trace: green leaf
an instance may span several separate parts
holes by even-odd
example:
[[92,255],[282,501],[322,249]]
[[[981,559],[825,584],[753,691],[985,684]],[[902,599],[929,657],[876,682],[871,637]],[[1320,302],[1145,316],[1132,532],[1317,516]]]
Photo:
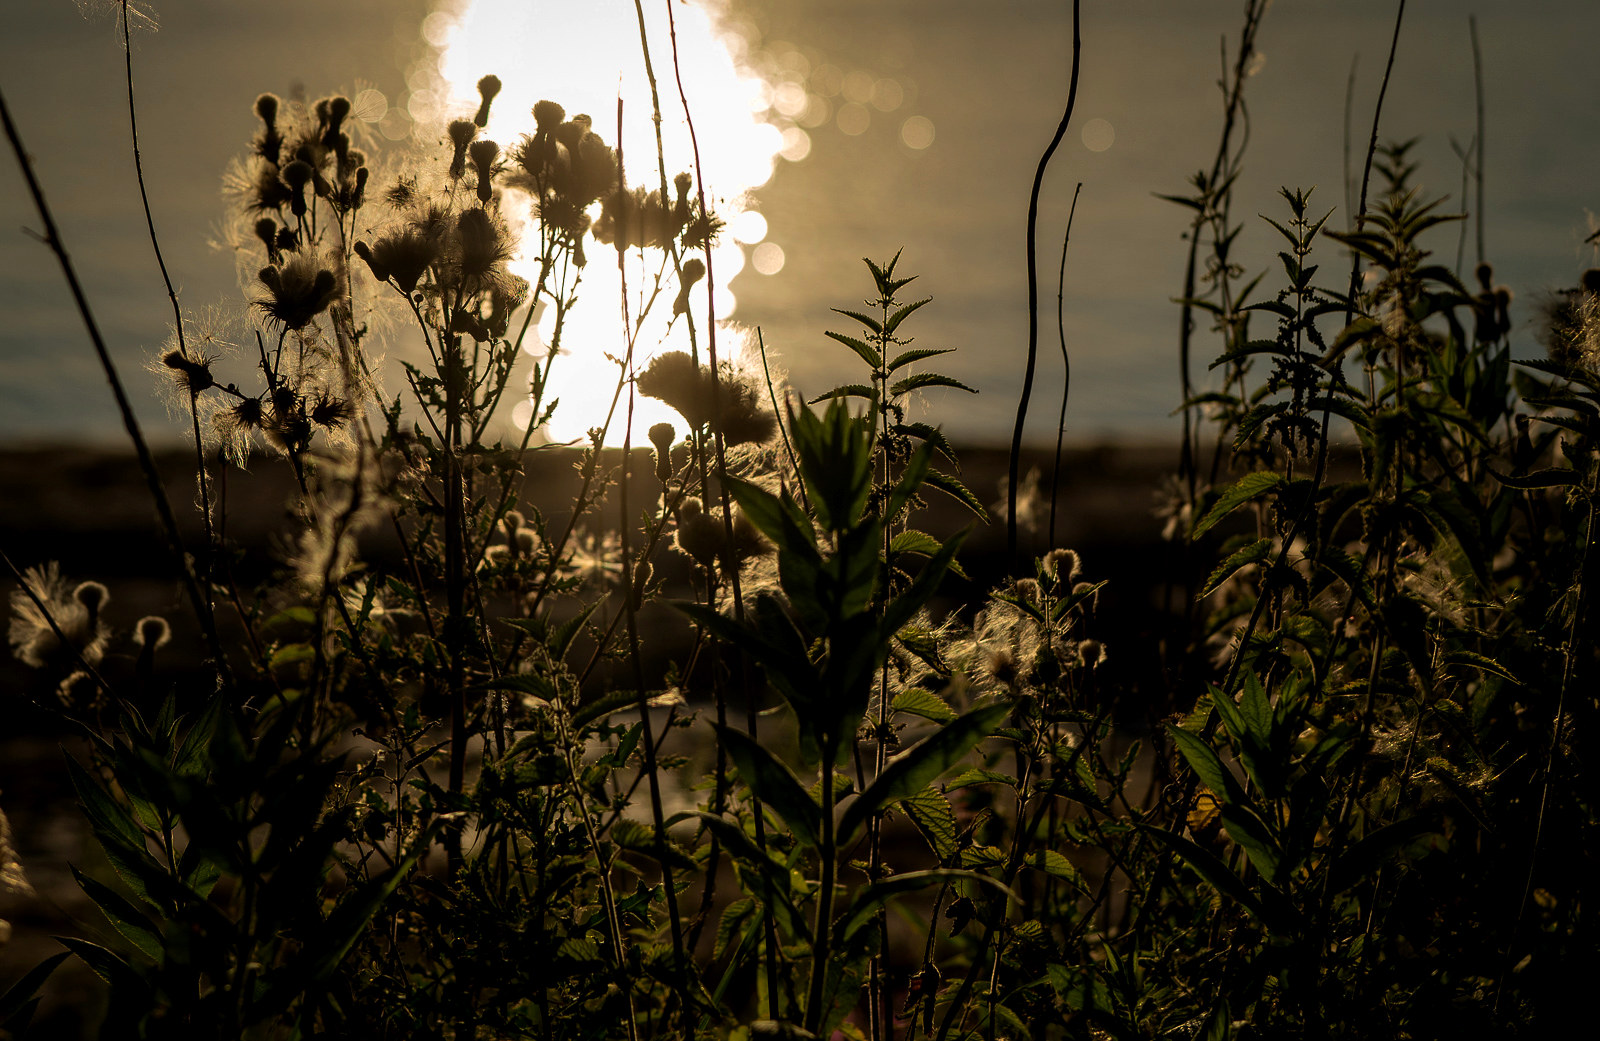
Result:
[[719,725],[712,724],[741,777],[758,799],[773,810],[786,823],[797,840],[815,848],[819,843],[821,810],[789,768],[743,732]]
[[860,312],[837,308],[831,308],[834,312],[851,318],[857,321],[877,335],[882,335],[884,331],[883,325],[876,319]]
[[158,964],[162,959],[162,939],[160,931],[147,915],[120,894],[83,873],[74,864],[71,868],[74,878],[87,896],[95,903],[112,927],[138,951]]
[[858,338],[831,331],[826,331],[825,335],[847,346],[865,362],[876,371],[882,364],[882,357],[877,349]]
[[1258,815],[1249,806],[1225,801],[1221,813],[1221,819],[1230,836],[1246,853],[1254,866],[1269,883],[1276,883],[1282,859],[1282,850]]
[[906,798],[899,805],[927,842],[931,850],[941,863],[948,863],[957,855],[957,825],[953,811],[946,796],[932,785]]
[[[931,297],[913,302],[902,307],[892,314],[884,324],[881,334],[886,337],[892,336],[903,320],[931,301]],[[893,365],[891,369],[899,366]]]
[[838,842],[846,844],[871,816],[924,789],[953,767],[996,728],[1010,712],[1010,706],[1001,704],[977,709],[955,720],[936,733],[891,759],[882,771],[846,809],[840,821]]
[[1197,539],[1239,507],[1262,496],[1281,485],[1284,480],[1282,475],[1272,471],[1256,471],[1243,476],[1224,493],[1193,529],[1191,537]]
[[960,464],[956,450],[941,429],[925,423],[918,423],[901,424],[896,428],[898,432],[920,439],[934,448],[960,472]]
[[965,484],[956,478],[930,468],[926,475],[925,483],[950,495],[963,505],[981,521],[987,523],[989,519],[988,514],[979,500]]
[[57,936],[53,937],[76,955],[101,979],[113,988],[113,993],[124,990],[144,991],[148,989],[142,977],[119,955],[102,946],[80,938]]
[[1267,559],[1271,552],[1275,540],[1271,538],[1260,538],[1233,553],[1212,571],[1196,599],[1202,599],[1208,596],[1234,574],[1247,565],[1258,564]]
[[[1168,723],[1168,730],[1177,748],[1205,786],[1226,803],[1243,804],[1246,800],[1243,790],[1230,771],[1224,766],[1215,750],[1198,736]],[[1218,701],[1226,699],[1224,694]]]
[[907,713],[941,724],[948,723],[957,718],[957,714],[940,696],[921,688],[911,688],[895,696],[891,703],[891,707],[894,711]]
[[835,924],[836,943],[842,944],[850,939],[860,928],[869,923],[879,907],[896,897],[925,888],[931,884],[964,881],[987,886],[1006,896],[1014,896],[1011,890],[997,879],[977,872],[961,869],[939,868],[902,873],[858,889],[845,913]]
[[1204,879],[1225,896],[1242,906],[1253,916],[1267,924],[1269,915],[1265,907],[1237,875],[1213,854],[1182,836],[1162,828],[1140,822],[1132,823],[1169,847],[1186,861]]
[[810,400],[808,404],[813,404],[851,396],[861,397],[874,402],[877,398],[877,391],[871,386],[860,384],[848,384],[836,387]]
[[910,552],[930,556],[936,554],[942,547],[942,543],[932,535],[919,530],[906,530],[895,536],[890,543],[889,552],[893,554]]
[[1024,865],[1037,869],[1050,876],[1067,882],[1082,892],[1089,893],[1089,887],[1076,867],[1060,852],[1053,850],[1037,850],[1023,857]]
[[896,382],[888,388],[890,395],[897,397],[912,391],[932,387],[947,387],[962,390],[976,394],[977,390],[951,377],[936,373],[925,372],[910,375]]
[[897,355],[888,363],[887,370],[891,373],[908,364],[921,360],[955,352],[951,349],[919,349],[906,351]]
[[31,1008],[37,993],[51,974],[73,952],[67,951],[50,956],[34,966],[0,996],[0,1025],[10,1029],[17,1029],[21,1024],[16,1021],[25,1010]]

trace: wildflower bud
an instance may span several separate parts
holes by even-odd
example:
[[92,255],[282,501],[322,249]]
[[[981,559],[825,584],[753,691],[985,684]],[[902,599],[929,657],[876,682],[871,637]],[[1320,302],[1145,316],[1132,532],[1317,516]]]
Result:
[[1593,293],[1600,293],[1600,269],[1592,268],[1585,271],[1581,277],[1580,285],[1586,292]]
[[1507,286],[1502,285],[1494,288],[1494,298],[1496,306],[1503,310],[1509,307],[1514,298],[1514,291]]
[[515,509],[507,511],[501,521],[501,525],[504,530],[509,543],[515,546],[517,532],[522,528],[525,522],[525,516]]
[[335,96],[330,99],[328,104],[329,122],[332,127],[338,128],[351,111],[351,101],[345,96]]
[[474,118],[474,122],[481,128],[486,126],[492,101],[502,89],[502,83],[497,76],[491,74],[483,77],[478,81],[477,88],[480,94],[481,100],[480,106]]
[[367,264],[372,273],[374,278],[381,282],[387,282],[390,274],[375,257],[367,243],[359,240],[354,247],[356,255]]
[[692,287],[705,276],[705,267],[702,261],[697,258],[691,258],[682,265],[681,272],[680,290],[674,303],[673,312],[674,316],[687,312],[689,308],[689,297]]
[[277,248],[280,254],[284,252],[294,252],[298,250],[298,239],[296,233],[286,226],[279,229],[277,236]]
[[262,269],[258,272],[258,280],[269,289],[276,290],[281,284],[281,277],[279,269],[274,266],[269,266]]
[[254,102],[254,111],[268,129],[274,128],[280,102],[278,97],[271,93],[262,93]]
[[360,208],[364,200],[364,191],[369,178],[369,172],[366,166],[361,166],[356,170],[355,186],[351,196],[350,204],[352,209]]
[[275,260],[277,224],[272,218],[264,217],[255,222],[254,231],[256,235],[264,244],[268,252],[269,258]]
[[662,422],[655,424],[649,429],[648,436],[655,449],[655,474],[664,486],[671,478],[672,466],[670,455],[671,447],[675,440],[675,431],[671,423]]
[[472,142],[469,149],[469,154],[477,172],[477,196],[481,202],[486,204],[491,197],[493,188],[492,169],[499,152],[499,145],[490,139]]
[[318,119],[319,125],[325,126],[329,123],[330,115],[330,98],[321,98],[315,105],[313,110]]
[[448,132],[455,148],[449,172],[451,179],[458,179],[464,175],[467,148],[477,133],[477,126],[471,120],[455,120],[450,123]]
[[305,185],[315,177],[315,170],[307,161],[296,159],[283,167],[280,175],[285,184],[291,189],[291,209],[295,216],[304,216],[307,211],[307,206],[303,192]]
[[533,111],[537,127],[542,132],[552,131],[565,120],[565,109],[557,103],[547,100],[541,100],[534,106]]
[[1480,284],[1485,291],[1490,291],[1492,287],[1493,277],[1493,269],[1491,265],[1486,262],[1480,262],[1475,269],[1475,274]]

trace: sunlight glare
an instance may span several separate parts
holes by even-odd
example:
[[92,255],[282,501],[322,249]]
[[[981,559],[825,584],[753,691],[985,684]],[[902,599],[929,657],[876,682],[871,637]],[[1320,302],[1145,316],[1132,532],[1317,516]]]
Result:
[[[532,105],[545,98],[561,103],[570,117],[586,112],[606,143],[617,145],[617,97],[624,99],[622,148],[627,184],[654,187],[661,181],[648,83],[633,0],[587,0],[583,3],[542,3],[525,0],[469,0],[444,4],[424,21],[424,37],[438,49],[437,78],[414,84],[407,111],[433,126],[476,110],[478,78],[493,72],[504,83],[485,134],[508,149],[533,128]],[[684,88],[694,117],[708,205],[730,227],[713,249],[719,357],[742,366],[748,337],[724,324],[737,304],[728,286],[747,262],[741,242],[760,242],[767,222],[747,204],[750,193],[769,182],[779,158],[797,153],[781,108],[793,108],[794,98],[739,61],[752,50],[747,28],[726,21],[726,7],[717,0],[701,0],[673,5]],[[626,350],[621,323],[621,285],[614,251],[590,237],[577,306],[568,313],[547,399],[561,399],[546,439],[567,441],[604,422],[617,380],[618,366],[605,355],[622,356]],[[644,4],[650,54],[660,98],[667,179],[694,168],[694,154],[673,70],[672,45],[662,4]],[[661,351],[690,349],[686,325],[681,319],[667,327],[677,286],[668,284],[656,301],[637,340],[636,370]],[[634,320],[661,258],[658,251],[628,255],[628,310]],[[642,397],[635,402],[634,444],[641,443],[651,423],[683,421],[662,403]],[[525,349],[541,357],[554,334],[554,308],[545,307],[530,332]],[[704,282],[690,293],[702,359],[706,350]],[[626,397],[620,399],[607,444],[622,443]],[[538,274],[525,258],[511,268],[531,282]],[[512,409],[511,423],[527,423],[531,408]]]

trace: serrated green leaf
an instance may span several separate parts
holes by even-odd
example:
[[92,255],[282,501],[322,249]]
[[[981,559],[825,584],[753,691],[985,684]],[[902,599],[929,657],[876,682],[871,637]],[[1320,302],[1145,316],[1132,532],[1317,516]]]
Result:
[[836,387],[809,400],[808,404],[817,404],[824,401],[828,401],[851,396],[861,397],[871,401],[876,401],[877,393],[875,389],[869,386],[861,384],[849,384]]
[[957,825],[954,813],[946,796],[931,786],[906,798],[900,803],[900,807],[929,844],[930,849],[942,864],[949,862],[957,853]]
[[885,329],[877,319],[863,313],[846,309],[830,308],[836,313],[852,318],[876,334],[881,335]]
[[882,364],[882,357],[878,350],[871,345],[858,338],[831,331],[827,331],[824,335],[847,346],[867,364],[876,371]]
[[1088,892],[1089,888],[1078,869],[1060,852],[1053,850],[1037,850],[1026,855],[1022,860],[1025,865],[1041,871],[1050,876],[1067,882],[1082,892]]
[[926,484],[939,489],[957,500],[980,520],[986,523],[990,519],[982,504],[970,489],[959,479],[930,468],[924,479]]
[[1236,551],[1214,569],[1206,581],[1196,599],[1202,599],[1211,594],[1229,578],[1247,565],[1261,563],[1270,555],[1275,540],[1271,538],[1261,538]]
[[895,712],[904,712],[941,724],[948,723],[957,718],[957,713],[938,695],[920,688],[913,688],[896,695],[890,705]]
[[847,843],[858,829],[875,813],[891,808],[901,800],[925,788],[954,766],[995,729],[1011,710],[1009,705],[994,705],[974,710],[953,721],[934,734],[891,759],[884,769],[846,809],[840,821],[838,842]]
[[887,371],[893,373],[907,364],[933,357],[954,353],[954,348],[944,349],[918,349],[905,351],[897,355],[888,363]]
[[910,375],[894,383],[889,389],[891,396],[899,396],[917,390],[932,387],[946,387],[963,390],[973,394],[978,393],[975,389],[951,377],[936,373],[926,372]]
[[925,298],[905,305],[892,314],[884,324],[882,332],[885,337],[893,336],[897,328],[906,318],[931,301],[931,298]]
[[1263,470],[1246,474],[1226,490],[1201,520],[1194,527],[1190,537],[1197,539],[1238,508],[1277,488],[1284,483],[1284,477],[1279,473]]

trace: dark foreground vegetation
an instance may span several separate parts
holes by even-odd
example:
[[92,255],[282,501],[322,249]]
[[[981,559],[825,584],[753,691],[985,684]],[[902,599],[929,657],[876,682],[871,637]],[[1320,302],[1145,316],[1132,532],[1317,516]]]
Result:
[[[723,344],[697,293],[719,228],[695,173],[621,162],[592,121],[542,101],[533,135],[497,143],[486,132],[499,80],[484,78],[480,111],[443,129],[435,149],[383,161],[351,143],[348,100],[256,100],[260,128],[233,180],[248,301],[242,332],[223,336],[174,308],[173,338],[152,363],[191,435],[197,523],[180,522],[124,401],[183,610],[134,618],[74,561],[16,560],[9,635],[34,719],[66,736],[68,780],[97,845],[74,875],[95,911],[0,997],[0,1023],[15,1036],[60,1036],[37,995],[70,958],[94,971],[102,1036],[193,1038],[1087,1037],[1114,1038],[1545,1036],[1584,1006],[1594,964],[1596,654],[1589,598],[1600,447],[1600,271],[1549,297],[1541,357],[1515,361],[1506,290],[1483,257],[1465,280],[1429,252],[1454,249],[1462,215],[1414,191],[1407,143],[1379,146],[1378,115],[1349,220],[1290,189],[1269,210],[1283,243],[1276,259],[1233,256],[1242,97],[1263,4],[1251,0],[1224,89],[1225,126],[1214,163],[1178,201],[1191,221],[1180,352],[1185,440],[1163,512],[1168,546],[1149,632],[1109,623],[1101,608],[1121,578],[1055,545],[1057,495],[1035,503],[1013,474],[1008,522],[1036,521],[1046,551],[973,556],[948,510],[988,522],[950,443],[913,405],[965,392],[911,336],[937,320],[895,259],[866,263],[865,303],[841,310],[832,338],[860,375],[815,402],[796,401]],[[554,309],[555,349],[585,266],[621,269],[614,408],[576,449],[535,443],[558,351],[520,369],[534,302]],[[248,551],[237,535],[248,458],[266,453],[293,499],[275,558]],[[638,394],[665,401],[681,418],[616,454],[600,447],[627,426]],[[25,913],[30,869],[0,830],[0,894]],[[558,450],[569,485],[557,504],[525,498],[524,479]],[[494,441],[496,407],[528,391],[536,419],[520,442]],[[649,309],[672,308],[689,350],[634,342]],[[376,359],[399,342],[418,345],[398,390],[377,384]],[[1213,391],[1196,390],[1190,356],[1212,356]],[[83,316],[121,402],[122,388],[81,296]],[[68,257],[30,174],[47,242]]]

